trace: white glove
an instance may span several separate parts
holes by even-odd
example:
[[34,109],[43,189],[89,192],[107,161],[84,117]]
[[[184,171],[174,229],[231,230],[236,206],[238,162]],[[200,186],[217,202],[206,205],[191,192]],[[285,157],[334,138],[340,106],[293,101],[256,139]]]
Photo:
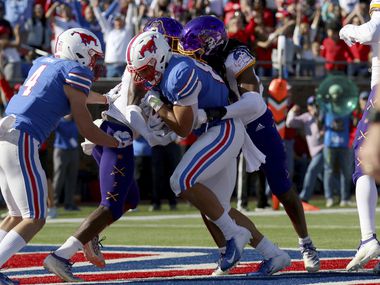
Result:
[[119,144],[117,148],[124,148],[132,144],[133,143],[133,139],[129,133],[130,132],[124,131],[116,131],[113,135],[119,142]]
[[121,92],[120,92],[122,85],[122,83],[120,83],[112,89],[107,93],[103,95],[106,98],[107,104],[112,104],[117,98],[121,96]]
[[1,119],[0,120],[0,137],[1,137],[11,129],[16,121],[16,116],[12,114],[12,115],[7,116]]
[[91,156],[92,154],[92,152],[96,145],[90,141],[86,139],[85,140],[85,141],[81,143],[81,146],[84,154]]
[[156,112],[158,112],[161,108],[163,105],[163,103],[159,97],[160,96],[159,93],[153,90],[151,90],[147,92],[142,101],[144,102],[144,104],[148,105]]
[[350,34],[350,30],[352,25],[346,25],[339,31],[339,35],[340,39],[344,40],[346,44],[350,47],[354,45],[355,41],[349,34]]
[[161,117],[152,109],[150,109],[151,111],[149,115],[147,120],[147,124],[148,130],[153,131],[157,131],[162,129],[165,125],[165,124]]
[[162,130],[158,130],[160,131],[153,131],[148,133],[147,137],[145,137],[145,138],[151,147],[158,145],[162,145],[163,146],[167,145],[172,142],[176,140],[177,136],[173,131],[168,132],[168,133],[165,134],[164,135]]

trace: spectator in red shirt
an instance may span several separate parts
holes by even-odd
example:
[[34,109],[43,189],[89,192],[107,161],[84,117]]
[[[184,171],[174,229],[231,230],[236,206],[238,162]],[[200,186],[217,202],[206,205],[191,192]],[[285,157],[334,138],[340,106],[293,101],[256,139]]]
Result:
[[242,43],[246,45],[248,44],[249,39],[250,35],[246,30],[243,25],[242,13],[236,13],[236,15],[232,17],[229,21],[227,25],[227,33],[229,38],[238,40]]
[[[369,76],[369,65],[370,67],[369,59],[370,61],[369,54],[371,50],[370,45],[364,45],[357,43],[349,47],[354,57],[353,64],[352,62],[349,66],[348,74],[352,76]],[[355,9],[346,19],[346,23],[356,25],[358,26],[364,24],[365,22],[364,18],[358,13],[353,14],[359,9]]]
[[[325,67],[327,71],[341,71],[345,72],[347,69],[347,63],[351,62],[354,58],[354,57],[351,51],[348,47],[344,42],[344,41],[339,39],[339,34],[340,26],[336,23],[332,22],[327,25],[327,38],[324,39],[321,48],[321,56],[325,58],[326,62]],[[333,63],[338,62],[340,63]]]

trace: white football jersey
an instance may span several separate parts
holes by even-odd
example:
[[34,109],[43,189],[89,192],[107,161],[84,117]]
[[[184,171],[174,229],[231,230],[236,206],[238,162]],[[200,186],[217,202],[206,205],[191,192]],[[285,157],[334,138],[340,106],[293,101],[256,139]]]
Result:
[[126,112],[126,108],[129,104],[128,99],[128,94],[130,90],[132,83],[132,78],[131,73],[126,70],[125,70],[124,74],[123,74],[121,83],[117,85],[107,93],[116,92],[120,92],[121,95],[112,103],[110,104],[108,110],[104,113],[119,121],[129,126],[130,126],[125,116]]
[[380,33],[380,12],[378,11],[372,13],[371,20],[359,26],[351,25],[353,24],[346,25],[341,29],[344,30],[344,34],[350,38],[353,42],[357,42],[366,45],[370,45],[372,50],[372,61],[371,84],[371,88],[378,84],[380,79],[380,64],[379,55]]
[[[237,79],[241,73],[242,73],[248,68],[252,68],[258,82],[260,82],[259,92],[262,97],[263,87],[260,80],[256,74],[253,67],[256,62],[255,57],[244,47],[238,47],[231,52],[227,57],[225,61],[226,74],[229,86],[234,93],[240,98],[241,97],[238,88]],[[266,104],[263,98],[254,108],[250,114],[242,114],[241,118],[245,124],[247,124],[255,120],[264,114],[267,108]]]

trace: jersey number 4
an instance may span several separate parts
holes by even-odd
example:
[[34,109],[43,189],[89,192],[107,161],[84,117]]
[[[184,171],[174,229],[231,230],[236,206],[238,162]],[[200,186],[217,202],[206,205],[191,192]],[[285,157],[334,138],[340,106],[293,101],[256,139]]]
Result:
[[32,88],[36,84],[38,79],[44,70],[45,70],[46,66],[47,65],[41,65],[32,75],[25,83],[24,85],[25,89],[23,93],[22,92],[22,96],[29,96],[31,92]]

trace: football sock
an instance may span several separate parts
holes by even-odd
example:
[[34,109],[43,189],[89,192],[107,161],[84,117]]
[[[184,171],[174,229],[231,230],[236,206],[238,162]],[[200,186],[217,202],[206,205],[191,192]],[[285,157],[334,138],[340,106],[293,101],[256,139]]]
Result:
[[74,236],[70,236],[63,245],[54,252],[56,255],[65,259],[70,259],[77,251],[82,249],[83,248],[83,244],[76,238]]
[[219,247],[218,250],[220,254],[225,254],[226,250],[226,246],[222,247]]
[[264,236],[257,246],[256,245],[256,250],[263,256],[265,260],[269,259],[277,255],[279,250],[278,247],[273,244],[272,241],[271,241]]
[[1,229],[0,230],[0,243],[8,233],[8,232]]
[[375,218],[378,195],[376,186],[375,182],[373,178],[367,175],[363,175],[357,180],[356,185],[356,199],[360,225],[361,233],[362,240],[366,240],[372,237],[376,233]]
[[3,239],[0,243],[0,267],[11,257],[25,246],[26,244],[25,240],[22,238],[20,234],[13,230],[11,230]]
[[234,235],[235,233],[239,231],[239,229],[236,223],[234,222],[226,211],[224,211],[224,212],[217,220],[213,221],[219,228],[222,232],[226,240],[230,240]]
[[312,243],[312,241],[308,235],[307,237],[303,238],[299,238],[299,245],[303,246],[301,245]]

